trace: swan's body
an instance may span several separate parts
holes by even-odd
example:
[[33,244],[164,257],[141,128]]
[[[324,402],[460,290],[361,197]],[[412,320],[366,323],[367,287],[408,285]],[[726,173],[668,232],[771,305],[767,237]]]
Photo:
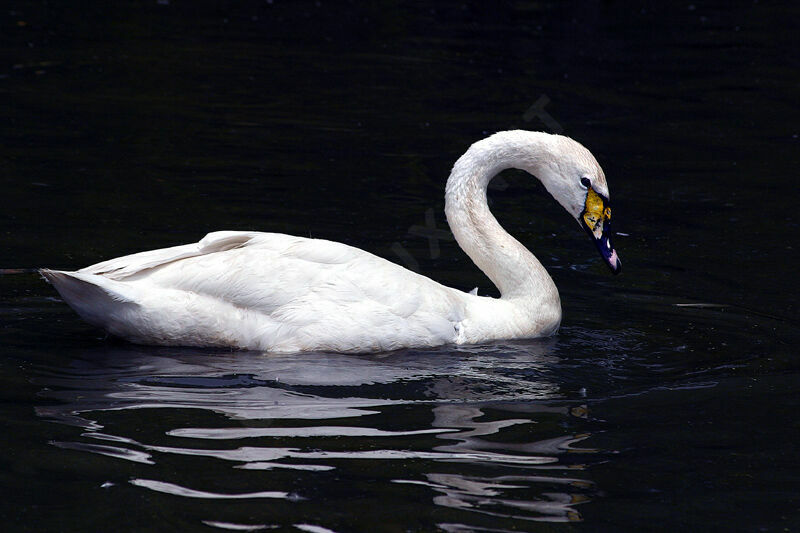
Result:
[[[314,351],[365,352],[448,344],[470,344],[498,339],[525,338],[549,335],[557,330],[562,316],[558,292],[546,270],[527,249],[502,229],[487,207],[486,188],[492,177],[507,167],[522,168],[539,177],[556,199],[579,220],[594,221],[598,210],[589,206],[591,194],[607,202],[608,192],[602,171],[588,150],[568,138],[541,133],[515,131],[498,133],[473,145],[456,163],[446,186],[446,217],[459,244],[502,292],[498,300],[452,289],[360,249],[334,242],[269,233],[227,231],[211,233],[198,243],[130,255],[93,265],[76,272],[40,271],[87,322],[103,327],[111,333],[140,344],[222,346],[278,352]],[[614,270],[620,267],[607,235],[607,217],[603,211],[596,226],[584,225],[607,250],[605,257]],[[591,179],[591,186],[574,185],[582,179]]]

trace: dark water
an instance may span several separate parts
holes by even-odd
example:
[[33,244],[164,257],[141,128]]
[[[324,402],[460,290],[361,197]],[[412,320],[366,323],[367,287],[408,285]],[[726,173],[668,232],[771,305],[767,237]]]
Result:
[[800,125],[797,3],[678,4],[594,2],[577,6],[536,2],[418,5],[384,1],[366,6],[289,2],[169,2],[61,5],[45,2],[9,2],[0,13],[0,269],[77,268],[121,254],[197,240],[212,229],[257,229],[323,237],[356,245],[460,288],[494,291],[445,233],[430,242],[424,232],[444,226],[442,190],[451,165],[470,143],[493,131],[516,128],[562,131],[594,150],[610,182],[624,273],[612,279],[581,231],[532,179],[509,171],[491,189],[493,208],[506,227],[539,256],[560,287],[565,316],[559,336],[540,340],[362,356],[311,354],[295,356],[139,347],[112,340],[81,322],[35,274],[5,270],[0,277],[1,518],[4,531],[479,531],[644,530],[797,531],[800,527],[800,436],[797,185]]

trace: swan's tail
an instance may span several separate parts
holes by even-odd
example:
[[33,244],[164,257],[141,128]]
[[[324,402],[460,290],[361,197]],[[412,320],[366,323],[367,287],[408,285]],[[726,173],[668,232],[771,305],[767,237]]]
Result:
[[83,319],[94,325],[104,327],[108,325],[109,316],[122,306],[136,304],[130,287],[120,282],[109,279],[103,276],[81,272],[71,272],[46,269],[40,269],[39,273],[49,282],[53,285],[68,305],[74,309]]

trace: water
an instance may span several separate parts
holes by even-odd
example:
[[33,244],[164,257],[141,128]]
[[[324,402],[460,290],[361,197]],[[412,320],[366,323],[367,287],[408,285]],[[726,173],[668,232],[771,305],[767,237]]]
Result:
[[[269,2],[225,6],[171,1],[71,9],[38,2],[13,2],[0,15],[0,134],[1,226],[0,333],[2,522],[6,531],[172,530],[388,531],[735,530],[795,531],[800,528],[800,476],[794,447],[800,435],[797,295],[796,163],[798,159],[797,48],[794,4],[635,6],[605,3],[579,8],[530,2],[481,8],[444,3],[433,9],[388,2],[365,7]],[[83,324],[30,267],[76,268],[125,253],[193,241],[216,229],[261,229],[345,241],[411,267],[454,287],[495,291],[444,233],[432,241],[423,235],[444,226],[442,190],[451,164],[470,143],[491,131],[513,128],[561,130],[593,149],[608,176],[624,273],[611,278],[585,236],[540,187],[521,173],[507,172],[491,187],[492,206],[501,222],[540,257],[560,288],[565,318],[556,338],[358,356],[313,353],[296,356],[132,346]]]

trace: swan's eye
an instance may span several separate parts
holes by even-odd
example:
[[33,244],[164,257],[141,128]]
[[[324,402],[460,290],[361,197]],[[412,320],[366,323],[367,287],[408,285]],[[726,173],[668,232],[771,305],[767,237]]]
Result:
[[592,182],[588,179],[590,178],[582,177],[580,180],[581,185],[585,188],[587,189],[590,187],[591,183]]

